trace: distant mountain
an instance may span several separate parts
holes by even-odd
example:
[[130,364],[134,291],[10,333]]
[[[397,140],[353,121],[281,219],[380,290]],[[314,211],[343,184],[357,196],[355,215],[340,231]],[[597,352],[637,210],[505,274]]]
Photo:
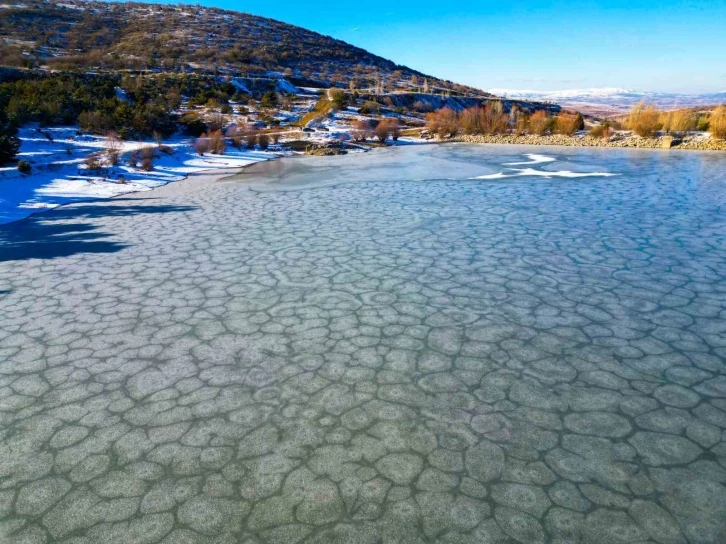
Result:
[[[304,86],[345,86],[376,87],[381,90],[414,90],[418,86],[457,93],[487,96],[485,92],[426,75],[339,40],[275,20],[238,12],[194,5],[173,5],[75,0],[4,0],[0,7],[0,65],[17,67],[88,71],[93,69],[107,71],[134,70],[284,77]],[[310,9],[336,9],[332,6],[315,8]]]
[[726,103],[726,91],[717,93],[689,94],[658,92],[648,92],[617,88],[592,88],[582,89],[551,91],[518,90],[508,89],[489,89],[489,93],[514,99],[552,101],[566,107],[617,112],[628,110],[635,104],[643,100],[656,105],[661,108],[693,107]]

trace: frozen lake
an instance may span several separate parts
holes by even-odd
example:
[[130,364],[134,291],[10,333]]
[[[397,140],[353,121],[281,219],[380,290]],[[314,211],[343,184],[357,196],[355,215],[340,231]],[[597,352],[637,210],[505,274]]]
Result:
[[291,159],[261,164],[221,182],[197,177],[134,196],[68,205],[0,228],[0,542],[267,543],[489,543],[718,543],[726,541],[726,153],[450,145],[405,147],[339,157]]

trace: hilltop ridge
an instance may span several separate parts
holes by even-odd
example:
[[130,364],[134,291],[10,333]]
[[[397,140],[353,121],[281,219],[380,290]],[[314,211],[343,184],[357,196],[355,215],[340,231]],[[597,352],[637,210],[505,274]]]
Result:
[[134,3],[115,3],[79,0],[11,0],[0,7],[0,65],[61,70],[120,70],[272,76],[284,77],[298,85],[324,87],[329,86],[375,88],[382,91],[430,89],[465,95],[488,96],[486,92],[424,74],[337,39],[286,23],[245,13],[201,6]]

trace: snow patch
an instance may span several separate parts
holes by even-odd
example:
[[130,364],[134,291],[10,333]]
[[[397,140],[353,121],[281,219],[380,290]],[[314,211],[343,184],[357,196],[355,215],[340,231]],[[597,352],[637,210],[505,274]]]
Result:
[[276,84],[277,89],[278,91],[293,94],[297,94],[301,91],[285,79],[279,79]]
[[78,135],[76,128],[57,128],[41,129],[26,127],[21,129],[20,136],[22,144],[18,159],[28,161],[33,168],[30,175],[22,175],[15,166],[0,167],[0,224],[21,219],[36,210],[53,208],[66,203],[97,198],[108,198],[127,193],[145,191],[179,180],[190,174],[222,168],[238,169],[251,164],[279,157],[280,153],[229,150],[223,155],[196,155],[189,140],[170,141],[165,144],[168,153],[158,151],[151,171],[146,172],[128,164],[129,154],[146,146],[157,147],[149,142],[122,142],[119,151],[121,155],[119,163],[96,172],[89,170],[84,162],[87,156],[104,150],[104,139],[96,136]]
[[503,163],[508,166],[514,166],[536,164],[552,162],[556,161],[556,158],[544,155],[534,154],[528,154],[526,155],[531,161],[515,162],[507,163]]
[[511,169],[515,171],[510,174],[502,172],[474,177],[471,179],[490,180],[531,176],[550,178],[556,177],[569,178],[602,177],[609,177],[619,175],[614,173],[600,172],[582,173],[565,170],[559,171],[548,171],[536,170],[532,168],[524,169]]

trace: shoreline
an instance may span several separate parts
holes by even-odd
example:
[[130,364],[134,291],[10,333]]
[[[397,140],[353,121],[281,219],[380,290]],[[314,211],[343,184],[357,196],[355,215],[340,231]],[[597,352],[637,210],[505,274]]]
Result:
[[[527,135],[523,136],[505,135],[462,135],[445,139],[421,140],[414,142],[418,145],[438,145],[459,143],[477,145],[549,146],[614,149],[640,149],[657,150],[680,149],[690,151],[726,151],[726,141],[686,139],[678,145],[669,147],[663,144],[668,140],[662,137],[656,138],[627,137],[621,140],[609,141],[585,137],[554,135],[543,136]],[[27,215],[7,222],[0,222],[0,227],[13,224],[75,204],[110,200],[148,192],[155,192],[171,185],[177,185],[187,181],[199,179],[203,182],[214,182],[227,180],[250,170],[252,175],[256,174],[254,167],[263,168],[284,158],[315,156],[299,153],[291,156],[286,155],[271,157],[244,165],[214,168],[181,174],[181,179],[173,180],[158,186],[146,189],[126,192],[108,197],[82,198],[50,207],[36,209]],[[389,144],[384,147],[379,145],[366,150],[373,151],[380,148],[401,147],[395,144]]]
[[[215,182],[242,171],[259,163],[253,163],[240,167],[233,167],[219,168],[195,172],[191,172],[183,175],[180,179],[167,182],[167,183],[146,189],[141,189],[118,194],[108,197],[99,196],[97,197],[81,198],[67,202],[61,203],[52,207],[37,208],[29,214],[7,222],[0,222],[0,229],[9,225],[14,225],[29,220],[37,218],[39,216],[52,213],[53,211],[58,210],[79,204],[85,204],[97,202],[105,202],[128,197],[161,190],[172,185],[178,185],[185,181],[189,181],[195,178],[211,178],[205,181]],[[270,159],[266,161],[259,162],[268,162],[275,159]]]
[[646,138],[635,136],[628,136],[615,140],[592,138],[588,136],[575,136],[553,135],[542,136],[532,135],[460,135],[446,139],[436,139],[435,143],[501,144],[508,145],[556,146],[577,147],[592,147],[626,149],[654,149],[704,151],[726,151],[726,140],[717,140],[688,137],[678,139],[668,136],[664,136],[653,138]]

